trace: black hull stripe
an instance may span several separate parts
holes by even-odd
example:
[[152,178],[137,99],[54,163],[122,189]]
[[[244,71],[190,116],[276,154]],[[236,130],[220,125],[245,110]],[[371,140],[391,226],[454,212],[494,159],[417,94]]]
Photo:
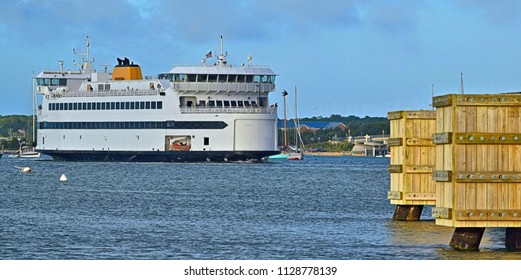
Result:
[[226,162],[249,161],[262,161],[269,156],[280,153],[277,151],[168,151],[164,152],[160,151],[75,151],[44,150],[36,150],[39,152],[50,156],[57,161],[80,161],[103,162]]

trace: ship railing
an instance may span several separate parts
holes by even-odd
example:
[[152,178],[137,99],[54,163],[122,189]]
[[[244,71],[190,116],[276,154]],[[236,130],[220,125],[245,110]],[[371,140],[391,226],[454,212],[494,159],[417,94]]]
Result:
[[99,91],[61,91],[57,90],[52,92],[51,95],[54,97],[100,97],[123,96],[152,96],[160,94],[160,90],[121,90]]
[[175,90],[182,93],[186,92],[203,93],[232,93],[267,93],[271,92],[275,90],[275,84],[271,83],[224,83],[218,82],[212,83],[204,82],[174,82],[174,88]]
[[228,113],[230,114],[234,114],[238,113],[243,114],[277,114],[277,106],[265,107],[254,106],[244,107],[197,107],[181,106],[180,109],[181,113],[186,114],[213,114],[217,113],[224,114]]

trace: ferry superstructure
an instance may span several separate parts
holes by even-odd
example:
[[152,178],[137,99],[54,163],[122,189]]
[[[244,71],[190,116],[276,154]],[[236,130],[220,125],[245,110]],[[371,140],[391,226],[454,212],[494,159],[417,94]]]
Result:
[[63,61],[59,71],[43,71],[35,77],[37,83],[35,92],[43,96],[37,110],[38,127],[37,132],[37,151],[60,161],[124,161],[155,162],[204,162],[259,161],[277,153],[277,106],[269,104],[269,94],[276,89],[275,83],[276,73],[267,66],[253,66],[249,57],[247,64],[231,66],[227,62],[227,54],[223,54],[221,37],[221,53],[212,65],[205,60],[211,56],[211,51],[199,66],[177,66],[168,72],[160,74],[155,78],[147,77],[143,79],[140,67],[127,58],[119,59],[111,74],[106,68],[101,72],[93,70],[89,55],[90,42],[87,36],[84,57],[78,71],[63,70]]

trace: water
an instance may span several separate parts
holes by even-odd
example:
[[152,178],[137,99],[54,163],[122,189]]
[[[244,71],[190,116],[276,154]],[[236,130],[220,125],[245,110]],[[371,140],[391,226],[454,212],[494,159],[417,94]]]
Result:
[[[263,259],[276,260],[412,260],[463,259],[521,259],[521,254],[504,250],[504,229],[487,229],[478,252],[455,252],[448,245],[454,229],[435,225],[428,206],[424,210],[421,222],[402,222],[390,220],[395,208],[386,198],[389,187],[388,158],[336,157],[309,157],[302,161],[273,160],[263,164],[241,163],[178,164],[166,163],[99,163],[55,162],[51,160],[29,160],[6,158],[0,159],[0,259],[43,259],[50,260],[87,259],[204,260],[208,259],[241,260]],[[22,173],[14,166],[29,165],[34,172]],[[60,174],[66,174],[68,182],[59,182]]]

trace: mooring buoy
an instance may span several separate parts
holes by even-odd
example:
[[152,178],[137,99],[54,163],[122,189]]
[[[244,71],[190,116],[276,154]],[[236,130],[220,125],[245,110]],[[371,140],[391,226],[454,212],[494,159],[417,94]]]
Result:
[[62,174],[59,180],[61,181],[59,182],[64,182],[68,180],[66,176],[64,175],[66,174]]

